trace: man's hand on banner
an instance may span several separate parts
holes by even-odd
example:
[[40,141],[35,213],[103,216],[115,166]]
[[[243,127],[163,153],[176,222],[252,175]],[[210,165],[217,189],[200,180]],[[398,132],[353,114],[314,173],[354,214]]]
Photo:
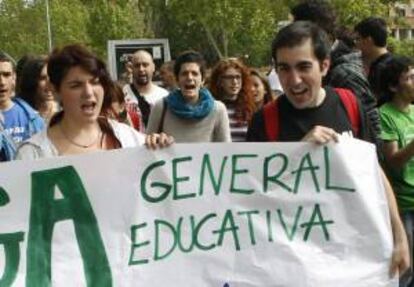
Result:
[[311,143],[321,144],[325,144],[332,141],[337,142],[338,142],[338,134],[331,128],[317,125],[311,129],[305,136],[302,140],[302,141],[313,142]]
[[394,249],[392,255],[390,267],[390,278],[394,277],[397,273],[401,276],[410,268],[410,261],[409,248],[407,238],[405,234],[405,232],[402,233],[404,234],[399,234],[399,236],[394,235]]

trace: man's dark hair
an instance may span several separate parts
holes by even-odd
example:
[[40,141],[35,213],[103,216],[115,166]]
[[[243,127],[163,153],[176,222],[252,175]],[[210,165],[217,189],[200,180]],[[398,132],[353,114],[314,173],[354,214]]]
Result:
[[387,29],[387,25],[385,20],[381,18],[377,17],[368,17],[360,22],[355,26],[354,31],[358,33],[361,37],[365,38],[367,37],[371,37],[375,45],[379,47],[385,47],[387,43],[387,35],[388,37]]
[[336,28],[336,15],[333,7],[327,1],[321,0],[306,0],[301,2],[290,10],[295,22],[296,21],[308,21],[312,22],[316,24],[326,32],[332,39],[336,38],[335,32]]
[[283,48],[292,48],[298,46],[302,44],[310,38],[314,54],[320,63],[324,60],[329,58],[330,52],[330,47],[328,37],[326,33],[320,28],[315,24],[308,21],[297,21],[281,29],[272,43],[272,56],[274,60],[275,64],[277,64],[277,50]]
[[174,74],[177,79],[181,69],[181,66],[186,63],[194,63],[198,64],[203,80],[205,77],[206,63],[203,56],[199,53],[195,51],[186,51],[182,53],[176,58],[174,65]]
[[13,68],[14,71],[15,69],[16,64],[15,61],[10,55],[3,51],[0,51],[0,62],[7,62],[11,63],[11,64]]
[[413,59],[405,56],[396,56],[394,55],[387,63],[383,70],[381,74],[381,82],[382,88],[386,97],[385,102],[390,101],[394,96],[396,92],[392,89],[399,85],[400,78],[402,74],[407,73],[410,69],[410,68],[414,67],[414,63]]

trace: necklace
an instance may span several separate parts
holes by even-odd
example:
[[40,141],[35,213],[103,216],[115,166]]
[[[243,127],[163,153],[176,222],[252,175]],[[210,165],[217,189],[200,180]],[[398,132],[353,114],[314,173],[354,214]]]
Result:
[[66,140],[73,145],[82,148],[89,148],[95,145],[99,140],[102,136],[102,132],[100,130],[96,138],[90,143],[86,145],[82,144],[80,144],[74,141],[67,136],[64,131],[61,125],[59,125],[59,129]]

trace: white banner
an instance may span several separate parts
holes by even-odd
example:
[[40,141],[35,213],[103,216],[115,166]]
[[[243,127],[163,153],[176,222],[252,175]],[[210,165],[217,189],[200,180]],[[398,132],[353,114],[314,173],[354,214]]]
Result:
[[129,149],[28,162],[0,163],[0,286],[189,286],[193,287],[310,286],[394,286],[395,282],[387,278],[392,248],[392,238],[386,198],[380,179],[374,148],[369,144],[353,140],[323,147],[302,143],[184,144],[153,152],[143,148]]

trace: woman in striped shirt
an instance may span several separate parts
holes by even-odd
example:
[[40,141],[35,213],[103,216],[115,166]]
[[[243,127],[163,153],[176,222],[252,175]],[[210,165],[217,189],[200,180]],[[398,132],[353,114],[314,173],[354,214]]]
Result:
[[234,58],[220,60],[214,68],[211,74],[210,83],[210,90],[215,98],[223,102],[226,106],[230,122],[232,141],[235,142],[245,141],[245,139],[249,122],[254,112],[255,108],[254,98],[252,92],[252,83],[250,77],[248,68],[240,61]]

